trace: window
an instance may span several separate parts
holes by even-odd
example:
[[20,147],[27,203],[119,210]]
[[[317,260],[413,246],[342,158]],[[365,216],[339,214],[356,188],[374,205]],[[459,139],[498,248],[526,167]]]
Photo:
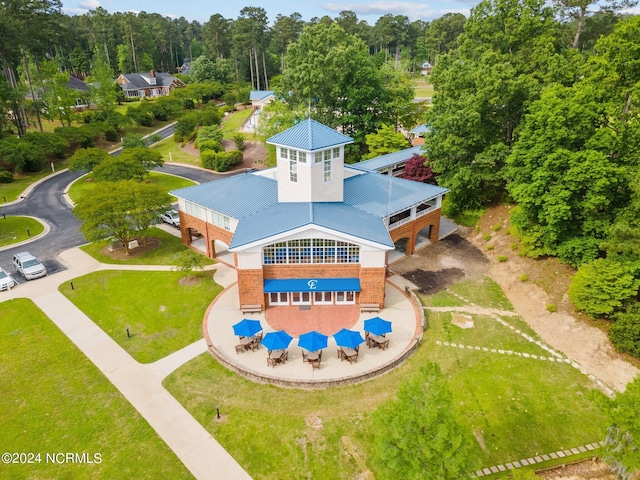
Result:
[[298,159],[300,163],[306,163],[307,159],[306,154],[306,152],[298,152],[299,158],[300,159]]
[[306,264],[310,263],[317,264],[354,263],[359,263],[359,246],[345,242],[328,239],[319,239],[299,239],[280,242],[263,247],[263,264]]
[[290,159],[289,164],[290,181],[294,183],[297,183],[298,179],[297,170],[297,162]]
[[185,204],[185,209],[186,213],[200,219],[204,219],[204,213],[202,207],[194,203],[186,201]]
[[332,170],[331,161],[332,160],[328,159],[324,161],[324,167],[323,165],[324,173],[324,182],[326,183],[331,182],[332,178]]
[[288,158],[288,150],[285,148],[281,148],[281,158],[286,159]]
[[340,149],[338,146],[337,148],[333,148],[333,158],[338,158],[340,155]]
[[290,160],[295,161],[297,160],[297,151],[295,150],[289,150],[289,156]]
[[211,223],[226,230],[230,230],[230,218],[217,212],[212,211],[211,214]]
[[336,304],[354,304],[355,302],[355,292],[349,291],[345,292],[336,292]]
[[330,160],[331,158],[331,151],[330,149],[323,151],[324,157],[324,161]]
[[315,152],[314,157],[314,161],[315,163],[319,163],[322,162],[322,151],[317,151],[319,152]]

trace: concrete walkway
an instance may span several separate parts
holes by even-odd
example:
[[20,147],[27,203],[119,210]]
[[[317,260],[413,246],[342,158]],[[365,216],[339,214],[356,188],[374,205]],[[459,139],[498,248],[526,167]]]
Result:
[[[130,266],[101,264],[77,248],[61,253],[60,260],[70,268],[55,275],[23,284],[9,292],[2,300],[13,298],[30,298],[99,369],[104,374],[147,421],[197,479],[227,478],[232,479],[251,479],[249,475],[162,385],[162,380],[175,369],[207,350],[207,344],[202,339],[152,364],[141,364],[134,359],[81,311],[57,290],[59,285],[92,271],[108,269],[167,270],[167,267]],[[217,264],[208,268],[215,269]]]

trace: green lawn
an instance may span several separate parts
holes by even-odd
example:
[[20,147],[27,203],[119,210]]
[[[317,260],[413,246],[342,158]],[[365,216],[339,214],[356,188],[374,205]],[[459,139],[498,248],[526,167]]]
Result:
[[434,89],[433,84],[429,83],[424,77],[419,77],[413,80],[414,96],[416,98],[432,98],[434,94]]
[[222,122],[221,129],[224,135],[224,138],[229,138],[230,140],[232,134],[239,131],[241,127],[244,123],[251,115],[253,111],[250,107],[246,109],[237,111],[231,113],[228,117],[224,117]]
[[[165,380],[165,386],[222,444],[254,478],[271,479],[304,477],[330,479],[354,478],[361,474],[361,470],[351,456],[344,454],[344,436],[353,444],[364,462],[372,452],[370,416],[377,406],[394,395],[399,384],[415,372],[426,361],[438,362],[448,379],[461,420],[479,439],[476,452],[485,467],[602,440],[605,434],[605,416],[594,400],[597,394],[586,377],[567,364],[438,345],[435,340],[469,344],[548,356],[547,352],[489,317],[475,316],[474,330],[462,330],[450,324],[451,313],[431,313],[429,317],[429,328],[417,352],[401,367],[376,379],[358,385],[308,391],[255,384],[226,370],[206,353],[176,371]],[[489,304],[503,305],[504,294],[495,290],[493,282],[482,280],[476,282],[463,282],[462,290],[475,300],[482,299]],[[525,325],[520,319],[504,317],[506,321],[524,331]],[[226,421],[215,422],[215,405],[220,405]]]
[[44,226],[39,222],[32,218],[16,216],[8,216],[4,219],[0,214],[0,247],[20,242],[44,232]]
[[[107,241],[96,242],[80,247],[84,251],[102,263],[130,265],[178,265],[179,257],[186,249],[179,238],[158,228],[151,228],[148,232],[148,236],[158,238],[161,242],[160,246],[154,249],[148,251],[138,256],[133,256],[123,260],[110,257],[101,253],[104,248],[111,242]],[[206,265],[215,263],[213,259],[202,257]]]
[[[157,172],[149,172],[148,182],[149,182],[159,186],[165,191],[169,191],[190,186],[195,185],[194,181],[172,175],[165,174]],[[82,177],[72,184],[68,193],[71,199],[76,203],[84,195],[92,191],[95,187],[91,173]]]
[[179,144],[175,141],[173,135],[163,140],[151,148],[160,152],[162,154],[164,162],[174,162],[197,166],[202,166],[199,156],[194,156],[180,149]]
[[[0,477],[8,479],[67,479],[92,478],[115,479],[154,478],[187,479],[192,477],[175,455],[120,393],[100,372],[30,300],[18,299],[0,303],[0,377],[2,381],[2,394],[0,398],[0,451],[5,452],[29,452],[41,454],[40,463],[1,465]],[[46,453],[86,453],[93,459],[94,454],[101,454],[101,462],[92,464],[46,463]]]
[[[206,309],[222,288],[213,281],[211,272],[200,272],[196,274],[201,281],[196,285],[182,286],[177,281],[186,275],[178,272],[128,271],[100,271],[73,279],[74,289],[66,282],[59,289],[67,297],[139,362],[148,363],[164,357],[202,338],[202,322]],[[130,328],[131,338],[127,338],[126,327]]]

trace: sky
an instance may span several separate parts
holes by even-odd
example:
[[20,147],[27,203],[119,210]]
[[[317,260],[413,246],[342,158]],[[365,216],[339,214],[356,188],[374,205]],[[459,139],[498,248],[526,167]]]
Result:
[[480,0],[430,0],[416,1],[394,0],[347,0],[343,2],[336,0],[270,0],[266,2],[257,0],[249,1],[193,0],[179,1],[157,0],[63,0],[63,11],[69,15],[81,15],[100,6],[112,13],[125,11],[156,13],[173,18],[185,17],[189,21],[196,20],[203,24],[213,15],[218,13],[227,18],[234,19],[238,17],[241,9],[249,5],[265,8],[271,25],[278,13],[287,16],[295,12],[300,13],[305,21],[326,15],[335,18],[343,9],[355,12],[360,20],[365,20],[369,25],[374,25],[379,17],[388,13],[407,16],[411,20],[432,20],[450,12],[468,14],[470,9],[477,4]]

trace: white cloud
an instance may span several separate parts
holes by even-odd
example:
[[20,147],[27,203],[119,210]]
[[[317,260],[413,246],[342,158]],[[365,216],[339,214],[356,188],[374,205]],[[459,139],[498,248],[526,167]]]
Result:
[[[359,15],[372,15],[379,16],[390,13],[394,15],[405,15],[413,20],[421,19],[428,20],[438,18],[447,13],[461,13],[468,17],[469,9],[463,8],[435,8],[428,3],[414,3],[401,1],[387,0],[381,0],[368,3],[356,3],[350,4],[326,3],[321,6],[332,12],[338,13],[343,10],[352,11]],[[443,4],[439,3],[439,7]]]
[[84,0],[78,4],[80,8],[88,10],[93,10],[101,6],[99,1],[97,0]]

